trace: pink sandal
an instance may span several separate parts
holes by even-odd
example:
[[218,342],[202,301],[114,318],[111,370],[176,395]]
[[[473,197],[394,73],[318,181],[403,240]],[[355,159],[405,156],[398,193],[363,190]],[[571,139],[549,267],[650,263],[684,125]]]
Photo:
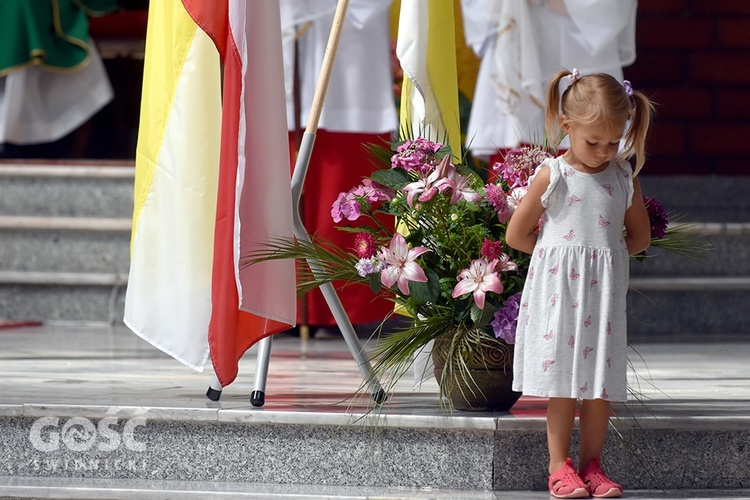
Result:
[[557,498],[569,499],[572,498],[586,498],[590,495],[588,489],[577,473],[570,458],[566,458],[565,462],[562,466],[549,476],[549,480],[548,485],[550,494]]
[[598,458],[594,458],[581,472],[580,476],[585,484],[587,485],[592,496],[596,498],[611,498],[620,497],[624,494],[622,486],[610,480],[605,474],[601,466]]

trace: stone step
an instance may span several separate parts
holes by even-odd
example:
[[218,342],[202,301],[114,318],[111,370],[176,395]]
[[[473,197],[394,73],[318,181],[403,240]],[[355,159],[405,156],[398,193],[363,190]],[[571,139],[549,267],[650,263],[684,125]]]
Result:
[[630,266],[631,276],[653,276],[657,275],[676,276],[750,276],[750,222],[722,223],[698,223],[690,224],[699,235],[703,235],[699,240],[710,245],[710,249],[704,251],[702,258],[694,260],[663,249],[653,248],[647,250],[648,257],[642,262],[632,261]]
[[[391,500],[537,500],[544,497],[544,491],[501,491],[437,489],[433,488],[338,486],[316,484],[306,485],[273,484],[245,483],[222,481],[173,481],[128,479],[118,480],[103,480],[80,478],[21,478],[0,476],[0,499],[9,497],[13,500],[51,498],[78,500],[104,499],[111,500],[158,500],[252,499],[258,499],[359,500],[386,499]],[[742,489],[680,489],[653,491],[627,489],[627,497],[642,500],[654,500],[688,498],[695,500],[745,500],[750,498],[750,493]]]
[[668,211],[678,214],[685,214],[685,221],[718,222],[750,222],[750,198],[746,195],[750,190],[750,175],[740,176],[650,176],[646,168],[639,177],[644,196],[654,196]]
[[690,285],[688,289],[643,289],[637,292],[630,291],[627,298],[629,340],[639,342],[655,342],[692,340],[709,342],[727,339],[745,340],[750,339],[750,289],[745,281],[733,280],[720,285],[702,287]]
[[133,207],[134,173],[133,164],[124,162],[94,163],[72,165],[63,163],[55,164],[33,164],[0,162],[0,191],[4,194],[0,199],[0,214],[5,215],[36,216],[74,216],[119,218],[132,216]]
[[[664,341],[676,341],[687,338],[700,339],[718,338],[750,339],[750,277],[684,277],[680,278],[635,278],[631,280],[631,290],[628,295],[628,328],[631,341],[647,342]],[[127,280],[127,273],[75,273],[0,271],[0,318],[7,320],[53,320],[121,323],[124,309],[124,297]]]
[[127,273],[129,266],[129,253],[131,220],[126,218],[41,217],[15,216],[0,216],[0,271],[111,273]]
[[[530,415],[456,413],[452,415],[423,415],[294,412],[208,405],[202,409],[133,407],[90,405],[25,404],[0,406],[0,427],[3,471],[9,477],[59,479],[68,482],[82,478],[115,481],[213,481],[245,484],[251,490],[254,484],[309,485],[324,483],[329,486],[496,491],[545,491],[548,474],[541,465],[547,461],[544,401],[540,401],[538,414]],[[685,414],[649,416],[641,412],[635,418],[626,410],[611,421],[618,432],[609,432],[605,446],[608,466],[627,489],[737,489],[749,486],[744,448],[750,436],[747,416],[698,416],[693,409]],[[577,449],[578,433],[574,432],[572,449]]]
[[127,274],[109,273],[76,273],[42,272],[0,271],[0,320],[37,321],[104,322],[110,324],[121,324],[123,316]]

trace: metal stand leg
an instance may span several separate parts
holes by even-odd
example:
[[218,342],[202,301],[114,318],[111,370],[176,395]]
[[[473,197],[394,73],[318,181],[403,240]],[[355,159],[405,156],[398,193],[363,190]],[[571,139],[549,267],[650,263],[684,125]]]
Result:
[[[388,397],[379,382],[372,372],[372,368],[365,354],[354,329],[332,284],[326,283],[320,287],[322,293],[350,351],[367,384],[374,400],[378,404],[382,404]],[[260,341],[257,357],[255,388],[251,395],[251,403],[255,406],[263,406],[265,399],[265,389],[271,349],[271,336]],[[315,139],[315,135],[306,132],[303,136],[297,163],[292,180],[292,195],[293,201],[299,201],[310,155]],[[295,236],[301,241],[310,242],[310,237],[302,221],[297,204],[293,212]],[[316,260],[309,260],[308,264],[314,274],[319,275],[324,271],[321,266]]]
[[214,374],[212,382],[210,384],[206,394],[207,398],[213,401],[219,401],[223,388],[216,375]]
[[257,354],[257,358],[254,389],[251,394],[251,405],[258,407],[263,406],[265,401],[265,391],[272,344],[272,337],[263,338],[259,343],[259,350]]
[[[327,304],[366,382],[369,386],[373,398],[379,405],[386,400],[386,394],[379,382],[372,372],[372,368],[365,354],[354,329],[332,284],[327,282],[320,287]],[[292,179],[292,198],[295,205],[293,213],[294,232],[299,241],[311,242],[311,239],[304,225],[300,215],[298,201],[301,196],[301,192],[316,134],[305,132],[301,142],[297,161]],[[318,276],[323,274],[322,266],[316,260],[308,260],[308,264],[314,274]]]

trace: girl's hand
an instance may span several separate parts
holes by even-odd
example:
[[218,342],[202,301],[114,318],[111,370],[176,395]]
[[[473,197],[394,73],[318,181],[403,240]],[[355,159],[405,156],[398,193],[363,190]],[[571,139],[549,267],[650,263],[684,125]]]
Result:
[[649,246],[651,241],[651,228],[647,210],[643,201],[640,184],[638,179],[634,178],[633,182],[634,190],[633,198],[630,206],[626,212],[624,221],[626,233],[625,238],[629,254],[634,255],[646,250]]
[[541,197],[548,188],[550,180],[550,169],[548,165],[539,169],[529,187],[528,191],[513,214],[508,224],[506,232],[506,244],[512,248],[529,254],[533,253],[537,238],[536,229],[540,218],[544,211],[541,201]]

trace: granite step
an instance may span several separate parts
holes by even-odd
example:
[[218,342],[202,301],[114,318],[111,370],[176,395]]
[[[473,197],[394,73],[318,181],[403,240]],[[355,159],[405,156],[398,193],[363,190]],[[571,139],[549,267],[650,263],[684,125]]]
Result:
[[[254,484],[250,487],[244,483],[208,481],[164,481],[120,480],[25,478],[0,478],[0,499],[22,499],[63,498],[67,500],[104,500],[158,500],[226,499],[311,499],[370,500],[374,499],[409,500],[429,499],[434,500],[508,500],[541,499],[545,493],[538,491],[513,491],[509,492],[474,490],[453,490],[426,488],[361,487],[322,485],[294,485]],[[738,489],[707,490],[703,489],[657,490],[629,490],[626,497],[642,500],[651,500],[689,498],[695,500],[737,500],[750,498],[750,491]]]
[[675,214],[683,214],[686,222],[750,222],[750,198],[746,195],[750,190],[750,175],[740,176],[718,176],[714,175],[698,176],[651,176],[645,168],[639,177],[644,196],[653,196],[669,211]]
[[0,215],[38,216],[89,217],[119,218],[132,216],[134,171],[132,162],[90,162],[73,164],[65,163],[51,163],[43,164],[5,162],[0,162],[0,190],[4,194],[0,199]]
[[717,222],[707,223],[697,222],[688,224],[699,237],[696,244],[709,245],[699,258],[690,258],[662,249],[654,247],[647,250],[647,258],[642,261],[631,261],[630,270],[632,277],[661,275],[672,276],[750,276],[750,222],[743,222],[725,223]]
[[132,162],[103,161],[44,162],[4,160],[0,164],[0,241],[0,319],[11,320],[121,322],[129,262],[129,247],[133,201],[134,168]]
[[23,321],[58,322],[121,324],[124,313],[125,294],[127,275],[106,274],[60,273],[47,274],[41,273],[25,273],[21,276],[15,276],[0,271],[0,321]]
[[49,217],[8,216],[0,215],[0,271],[29,271],[101,273],[127,273],[129,266],[129,251],[131,227],[131,218]]
[[[712,339],[750,339],[750,278],[724,277],[686,277],[682,278],[639,278],[631,280],[631,290],[628,295],[629,335],[631,341],[643,342]],[[0,270],[0,318],[7,320],[32,320],[95,321],[120,324],[123,316],[127,274],[103,273],[13,272]]]
[[[6,405],[0,415],[0,431],[4,437],[1,446],[4,475],[19,478],[59,478],[66,481],[89,479],[116,481],[210,481],[246,484],[249,490],[255,484],[340,486],[344,487],[498,491],[544,491],[548,476],[542,465],[547,461],[545,420],[543,416],[516,417],[500,414],[415,415],[295,412],[212,407],[208,402],[205,409],[55,405]],[[750,419],[739,416],[699,416],[694,409],[685,414],[651,417],[642,413],[632,419],[626,411],[612,420],[617,432],[609,433],[605,446],[608,467],[618,471],[618,480],[630,490],[657,489],[750,489],[745,449],[750,439]],[[572,450],[578,448],[578,433],[574,432]]]

